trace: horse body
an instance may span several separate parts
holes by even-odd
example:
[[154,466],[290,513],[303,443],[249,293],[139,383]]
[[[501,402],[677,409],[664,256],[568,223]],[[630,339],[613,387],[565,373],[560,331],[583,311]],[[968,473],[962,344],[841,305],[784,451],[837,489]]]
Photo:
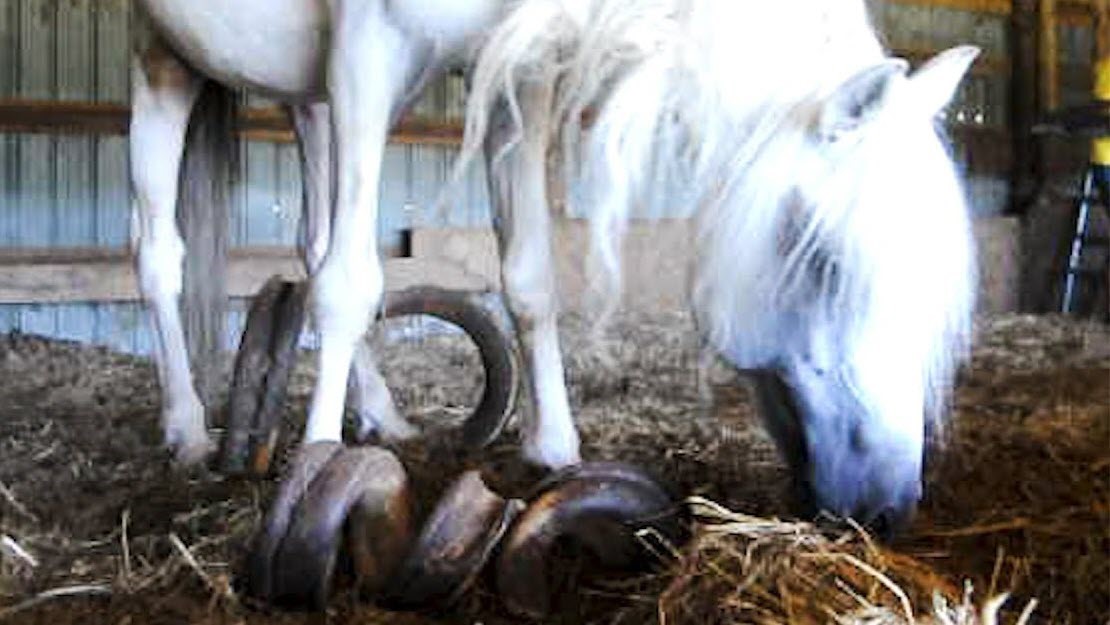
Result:
[[142,0],[139,4],[161,38],[196,72],[229,87],[254,91],[287,102],[325,99],[325,75],[329,19],[325,0],[247,0],[231,3],[214,0],[198,0],[186,3],[162,0]]
[[[361,416],[388,436],[409,435],[361,338],[380,299],[383,277],[375,239],[381,158],[389,126],[430,79],[461,59],[471,70],[472,86],[461,167],[481,153],[487,162],[507,299],[536,407],[523,421],[524,455],[552,468],[578,461],[578,438],[570,416],[557,329],[549,191],[568,184],[593,214],[596,254],[610,283],[619,283],[618,241],[632,204],[665,201],[693,204],[700,234],[691,303],[708,342],[741,369],[755,371],[769,426],[813,506],[862,519],[899,521],[919,498],[924,416],[946,387],[964,336],[969,312],[970,244],[960,185],[932,123],[975,54],[957,49],[908,77],[905,62],[886,58],[859,0],[759,3],[728,0],[472,0],[392,2],[381,0],[289,0],[244,2],[143,0],[141,4],[162,39],[149,42],[137,63],[132,140],[137,215],[139,275],[157,324],[167,440],[194,459],[207,439],[184,353],[176,307],[182,249],[172,219],[184,127],[203,78],[263,91],[289,102],[302,150],[305,191],[305,260],[310,272],[312,313],[321,337],[318,380],[310,407],[305,440],[338,440],[347,379],[353,361]],[[566,180],[552,180],[547,165],[553,152],[562,154]],[[597,111],[591,131],[580,132],[586,109]]]
[[[141,0],[139,4],[161,38],[195,71],[228,87],[252,91],[286,103],[327,100],[328,96],[325,80],[332,34],[332,17],[327,0],[248,0],[232,3],[215,0],[199,0],[187,3],[170,0]],[[402,33],[424,66],[440,69],[447,63],[463,63],[462,52],[495,18],[503,3],[492,0],[443,2],[426,1],[397,3],[361,2],[368,13],[381,12],[377,19]]]

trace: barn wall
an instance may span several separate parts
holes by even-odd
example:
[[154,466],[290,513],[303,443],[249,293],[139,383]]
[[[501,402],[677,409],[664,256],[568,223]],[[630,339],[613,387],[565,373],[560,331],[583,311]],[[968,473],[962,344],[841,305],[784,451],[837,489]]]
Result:
[[[119,249],[126,245],[128,228],[127,155],[124,137],[18,135],[0,134],[0,246],[19,247],[99,246]],[[0,97],[126,103],[128,93],[129,2],[122,0],[0,0]],[[488,226],[488,201],[479,171],[470,177],[443,211],[433,210],[433,202],[447,176],[453,153],[450,148],[394,145],[386,150],[380,236],[387,249],[399,245],[401,230],[412,227]],[[241,182],[235,193],[233,240],[237,245],[293,245],[299,206],[299,173],[294,145],[248,141],[243,147]],[[893,2],[873,2],[875,21],[890,47],[918,64],[934,51],[964,42],[980,45],[993,65],[1004,67],[1007,56],[1007,16]],[[107,344],[126,350],[148,351],[150,341],[145,320],[136,304],[0,305],[0,332],[12,329]],[[1008,73],[1004,70],[976,73],[967,80],[947,115],[954,126],[1005,130],[1007,122]],[[1009,202],[1006,176],[998,172],[969,172],[968,191],[976,216],[997,216]],[[420,115],[448,119],[459,118],[462,91],[458,79],[436,85],[417,109]],[[1064,58],[1082,60],[1089,54],[1091,31],[1066,26],[1060,35]],[[1065,100],[1081,99],[1086,88],[1084,71],[1063,68]],[[235,314],[229,333],[235,337],[242,314]],[[966,149],[955,145],[957,160],[967,163]],[[644,217],[681,217],[680,213],[638,215]]]
[[[126,138],[113,136],[61,136],[0,134],[0,247],[127,247],[129,214]],[[95,102],[127,102],[129,93],[129,2],[118,0],[0,0],[0,98]],[[479,227],[488,223],[488,201],[480,175],[471,176],[443,211],[431,209],[447,177],[453,150],[439,147],[390,145],[385,156],[380,235],[384,248],[396,249],[403,229],[427,225]],[[242,143],[240,182],[235,191],[231,230],[233,245],[294,245],[300,204],[300,171],[295,145],[252,141]],[[0,332],[15,330],[111,345],[121,349],[147,352],[151,339],[139,305],[129,303],[55,305],[0,305]],[[419,115],[439,118],[458,117],[462,95],[458,79],[436,85],[418,106]],[[236,337],[242,315],[235,312],[229,332]],[[252,98],[250,104],[265,104]]]

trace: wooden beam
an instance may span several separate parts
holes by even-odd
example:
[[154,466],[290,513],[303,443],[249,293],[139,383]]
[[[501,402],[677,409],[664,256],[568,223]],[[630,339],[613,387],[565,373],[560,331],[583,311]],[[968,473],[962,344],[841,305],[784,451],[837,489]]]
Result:
[[[26,100],[0,100],[0,132],[57,133],[69,132],[118,135],[127,133],[129,112],[125,105],[76,102],[57,102]],[[996,147],[999,141],[1005,142],[1005,137],[1000,137],[997,130],[969,127],[957,127],[953,133],[961,143],[975,147],[973,173],[1006,174],[1009,170],[1009,152]],[[414,144],[456,146],[462,142],[462,122],[438,122],[415,118],[405,118],[390,136],[393,142]],[[242,127],[246,138],[267,141],[293,141],[293,136],[283,112],[276,108],[258,108],[242,111]],[[1001,68],[988,65],[990,72]],[[927,55],[921,51],[920,59]]]
[[1041,140],[1033,135],[1032,130],[1037,120],[1037,75],[1038,63],[1037,40],[1037,0],[1014,0],[1012,14],[1010,18],[1009,39],[1012,62],[1012,71],[1010,85],[1010,147],[1013,159],[1010,175],[1010,194],[1011,202],[1008,212],[1015,215],[1024,213],[1036,195],[1041,173],[1038,168],[1041,158]]
[[886,0],[890,3],[915,6],[938,6],[980,13],[985,13],[1001,15],[1009,15],[1011,8],[1011,0]]
[[[1014,7],[1020,0],[885,0],[889,3],[912,6],[942,7],[971,12],[1006,16],[1013,13]],[[1076,24],[1088,19],[1097,10],[1098,4],[1101,0],[1058,0],[1058,14],[1062,22],[1070,24]]]
[[1097,0],[1094,13],[1094,31],[1096,35],[1095,52],[1096,60],[1110,56],[1110,0]]
[[1039,87],[1039,110],[1041,114],[1056,110],[1060,104],[1059,53],[1057,30],[1058,23],[1057,14],[1057,0],[1039,0],[1038,24]]
[[[138,301],[139,294],[130,253],[122,249],[90,248],[71,248],[43,250],[0,250],[0,304],[100,302]],[[297,254],[289,248],[269,247],[253,247],[232,250],[229,260],[228,291],[230,297],[252,297],[270,276],[278,274],[295,279],[304,278],[303,268]],[[455,289],[488,290],[493,287],[486,277],[432,259],[396,258],[385,260],[386,289],[395,290],[423,284]]]
[[[632,220],[622,246],[624,276],[620,304],[628,309],[647,311],[687,310],[689,303],[690,270],[696,257],[694,221],[685,219]],[[1019,227],[1016,219],[994,217],[973,220],[973,230],[981,275],[987,279],[980,281],[978,303],[980,311],[1000,312],[1016,310],[1020,278]],[[497,244],[493,233],[486,229],[448,228],[444,229],[419,229],[414,232],[414,251],[418,258],[427,258],[445,266],[461,266],[492,281],[498,280]],[[581,220],[560,219],[553,224],[553,254],[561,310],[582,311],[589,300],[591,277],[586,272],[581,252],[588,244],[590,235],[587,224]],[[661,249],[669,250],[668,254],[659,254]]]
[[[0,251],[0,304],[137,301],[138,295],[130,254],[123,249],[73,248],[67,249]],[[689,268],[693,260],[693,221],[680,219],[634,220],[623,243],[625,277],[621,304],[641,310],[683,309],[687,304]],[[394,258],[385,260],[386,290],[399,290],[420,284],[475,291],[489,291],[499,289],[499,262],[494,234],[488,229],[441,228],[414,231],[413,258]],[[293,249],[274,247],[253,247],[233,250],[230,258],[229,293],[232,297],[252,297],[269,277],[277,273],[295,279],[303,278],[302,266]],[[553,241],[561,302],[567,311],[581,307],[590,282],[580,255],[589,238],[587,224],[580,220],[556,220]],[[1003,264],[991,258],[1012,257],[1008,243],[983,244],[986,230],[999,219],[976,219],[975,229],[984,274],[993,278],[985,283],[986,295],[979,303],[991,310],[1012,310],[1013,263]],[[673,254],[659,255],[660,248],[674,250]]]
[[[76,133],[123,135],[129,131],[130,109],[124,104],[7,99],[0,101],[0,132],[41,134]],[[390,142],[402,144],[457,146],[462,142],[463,124],[457,121],[439,121],[407,116],[400,121],[390,136]],[[278,108],[248,108],[241,112],[240,126],[243,137],[247,139],[276,142],[294,142],[293,131],[284,112]]]

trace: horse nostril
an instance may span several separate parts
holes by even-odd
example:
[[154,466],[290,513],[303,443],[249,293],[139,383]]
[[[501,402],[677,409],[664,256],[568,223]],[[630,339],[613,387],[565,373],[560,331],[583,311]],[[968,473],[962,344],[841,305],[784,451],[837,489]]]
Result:
[[[892,542],[908,526],[914,515],[915,505],[902,509],[888,506],[865,522],[865,526],[868,531],[882,542]],[[864,516],[859,518],[868,518]]]
[[895,524],[892,510],[888,508],[871,519],[866,526],[869,531],[877,538],[883,542],[890,542],[896,533]]

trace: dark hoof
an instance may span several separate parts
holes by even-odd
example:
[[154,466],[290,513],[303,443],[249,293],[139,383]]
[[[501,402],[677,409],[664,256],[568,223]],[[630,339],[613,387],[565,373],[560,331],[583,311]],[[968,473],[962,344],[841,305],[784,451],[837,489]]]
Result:
[[514,524],[503,545],[496,564],[497,587],[506,605],[514,613],[538,619],[550,614],[555,598],[564,582],[555,554],[557,549],[570,545],[607,570],[633,571],[647,566],[658,558],[637,534],[641,530],[653,530],[673,545],[681,540],[685,529],[675,500],[651,478],[634,467],[613,463],[589,463],[558,472],[540,485],[543,489]]
[[280,432],[280,415],[290,375],[295,362],[297,342],[304,322],[306,283],[287,281],[276,275],[264,285],[252,302],[236,359],[229,404],[227,431],[220,453],[220,468],[225,474],[263,476],[269,472]]
[[264,519],[262,528],[255,536],[246,562],[246,590],[248,595],[264,601],[269,601],[273,595],[274,558],[287,532],[297,506],[316,477],[331,458],[343,448],[342,444],[335,442],[319,442],[306,445],[301,449],[291,464],[286,478],[281,482]]
[[303,450],[290,476],[280,489],[249,559],[248,571],[251,594],[260,599],[287,606],[323,608],[329,598],[337,559],[345,537],[359,583],[372,593],[380,588],[393,572],[407,550],[411,537],[410,507],[407,477],[399,461],[388,451],[375,447],[341,448],[337,443],[314,443]]
[[425,523],[422,532],[391,585],[385,603],[395,608],[446,608],[455,603],[474,583],[511,523],[525,506],[520,500],[506,500],[489,490],[477,471],[468,471],[449,488]]
[[477,346],[485,373],[485,388],[478,406],[462,427],[463,444],[475,449],[485,447],[498,437],[514,410],[518,393],[520,372],[513,347],[514,342],[483,303],[477,293],[422,286],[386,294],[383,317],[390,318],[408,315],[426,314],[448,322],[462,329]]

